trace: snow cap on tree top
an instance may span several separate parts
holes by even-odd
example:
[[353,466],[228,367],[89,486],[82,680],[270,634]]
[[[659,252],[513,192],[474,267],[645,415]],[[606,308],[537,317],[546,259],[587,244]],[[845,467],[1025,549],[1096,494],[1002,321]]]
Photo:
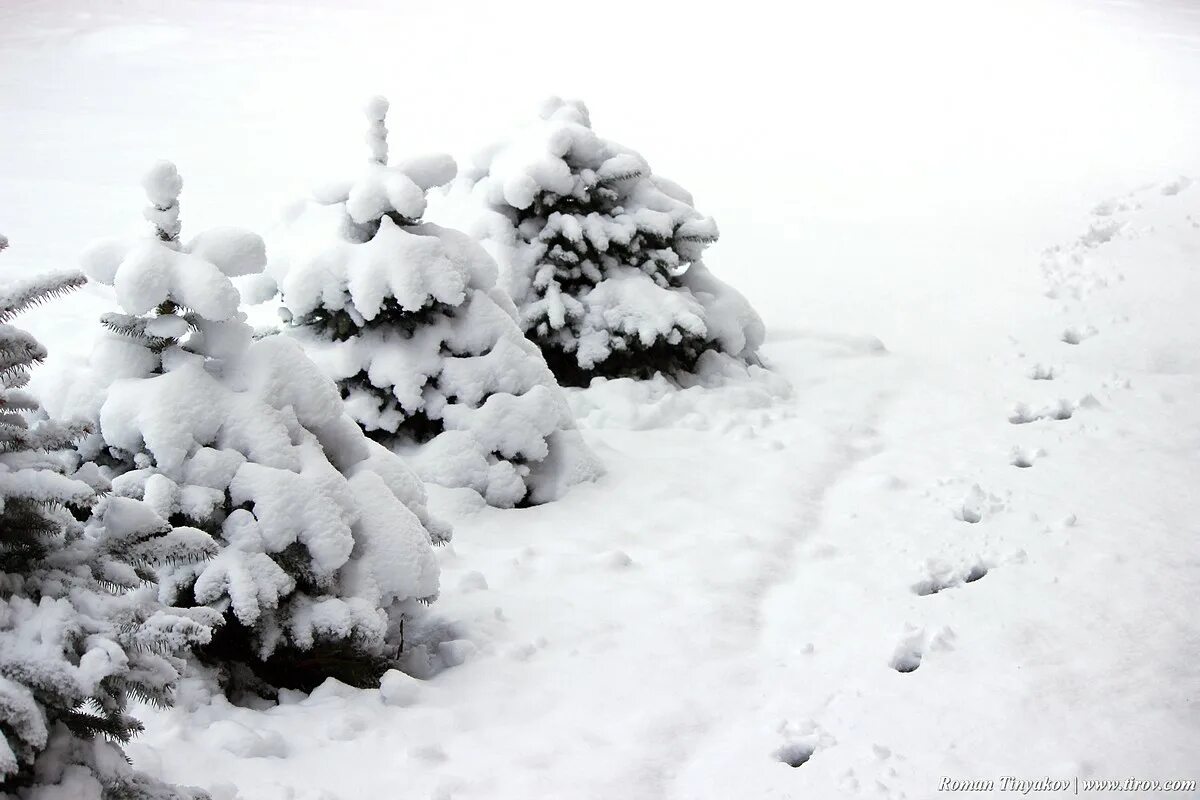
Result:
[[541,118],[547,120],[556,120],[575,123],[591,128],[590,114],[584,102],[580,100],[565,100],[557,96],[551,96],[544,101],[540,110]]
[[369,120],[376,121],[383,121],[390,107],[390,103],[386,97],[381,95],[375,95],[367,100],[364,110]]
[[597,177],[608,183],[618,180],[648,176],[650,171],[644,160],[634,152],[599,137],[591,128],[588,110],[582,101],[565,101],[557,97],[552,97],[542,104],[540,118],[522,127],[502,142],[477,156],[476,167],[488,175],[484,190],[487,203],[523,210],[530,208],[539,194],[572,195]]
[[144,217],[155,226],[158,237],[165,242],[177,243],[181,229],[178,199],[184,182],[173,162],[163,160],[156,163],[143,177],[142,184],[150,204],[144,211]]
[[146,192],[148,199],[155,205],[161,208],[169,206],[177,200],[182,189],[183,181],[175,165],[171,161],[160,160],[146,173],[142,180],[142,185]]
[[346,211],[354,222],[360,225],[376,223],[394,211],[410,222],[419,220],[426,208],[425,192],[430,188],[447,183],[454,178],[457,168],[453,158],[444,154],[405,159],[389,165],[388,131],[385,122],[389,101],[380,95],[370,99],[363,109],[370,123],[365,138],[371,153],[367,168],[360,178],[348,184],[323,190],[316,199],[326,205],[346,202]]
[[368,100],[364,108],[365,113],[370,124],[366,135],[366,139],[371,155],[371,160],[376,163],[387,164],[388,157],[387,129],[385,123],[386,116],[389,108],[389,101],[381,95],[376,95]]
[[[82,255],[84,270],[92,279],[115,288],[117,299],[124,313],[138,316],[150,313],[167,300],[212,321],[233,320],[239,315],[240,294],[229,278],[260,273],[266,262],[265,246],[261,237],[252,232],[232,227],[218,227],[201,232],[186,243],[179,242],[178,195],[183,182],[172,163],[164,161],[155,165],[144,177],[142,184],[151,203],[143,213],[156,227],[157,239],[143,240],[106,239],[93,243]],[[173,337],[179,333],[159,329],[151,335]],[[157,325],[178,325],[165,320]]]

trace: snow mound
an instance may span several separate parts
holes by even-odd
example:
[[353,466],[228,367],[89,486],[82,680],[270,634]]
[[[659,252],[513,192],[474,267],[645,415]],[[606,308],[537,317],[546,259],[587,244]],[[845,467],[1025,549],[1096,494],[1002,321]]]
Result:
[[707,351],[698,361],[696,374],[684,385],[679,385],[660,374],[649,380],[596,378],[587,389],[570,389],[568,395],[573,412],[583,428],[609,428],[639,430],[670,427],[701,428],[713,427],[720,421],[743,416],[752,411],[770,408],[791,395],[792,390],[786,379],[762,367],[744,364],[722,353]]

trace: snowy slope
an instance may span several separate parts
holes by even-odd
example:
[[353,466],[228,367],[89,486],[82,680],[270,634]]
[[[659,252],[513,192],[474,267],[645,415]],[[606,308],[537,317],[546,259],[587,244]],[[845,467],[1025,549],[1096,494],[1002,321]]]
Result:
[[[157,157],[175,158],[184,174],[184,233],[222,223],[268,228],[277,208],[355,151],[362,98],[382,91],[394,100],[393,149],[470,151],[553,93],[582,95],[605,130],[687,184],[723,228],[710,263],[763,311],[770,335],[764,352],[777,376],[679,393],[610,383],[571,396],[586,437],[609,473],[555,505],[519,510],[479,509],[451,491],[433,498],[455,525],[455,543],[442,552],[443,590],[425,635],[439,664],[459,664],[416,684],[396,678],[385,693],[326,688],[267,710],[238,709],[193,690],[175,712],[144,712],[148,732],[129,748],[139,768],[245,800],[395,798],[932,798],[942,778],[1200,778],[1200,636],[1192,614],[1200,588],[1198,277],[1200,186],[1177,183],[1177,174],[1200,175],[1200,17],[1192,3],[1079,0],[1004,3],[800,4],[786,14],[752,3],[743,14],[620,2],[605,16],[574,17],[559,4],[408,9],[400,4],[131,2],[100,9],[81,2],[5,3],[0,9],[0,228],[12,238],[0,274],[71,265],[89,239],[122,232],[141,204],[136,178]],[[95,286],[24,319],[54,353],[86,352],[108,290]],[[615,63],[643,63],[653,86],[617,81],[603,59],[538,81],[567,22],[609,47]],[[626,34],[629,18],[673,45]]]

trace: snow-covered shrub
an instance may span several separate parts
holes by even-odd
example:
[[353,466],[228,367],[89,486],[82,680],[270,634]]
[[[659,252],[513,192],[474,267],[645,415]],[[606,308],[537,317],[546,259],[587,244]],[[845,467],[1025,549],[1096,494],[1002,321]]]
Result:
[[291,332],[326,373],[338,382],[348,410],[371,437],[411,457],[420,476],[433,483],[477,490],[490,504],[503,507],[554,500],[569,486],[600,474],[600,465],[581,438],[561,390],[538,350],[520,333],[510,299],[497,286],[497,265],[480,245],[465,234],[422,221],[428,189],[452,180],[457,167],[447,155],[388,163],[384,98],[376,98],[368,105],[370,160],[357,180],[324,190],[295,209],[272,252],[271,270],[280,287]]
[[140,511],[170,522],[182,547],[194,541],[211,542],[216,555],[205,563],[162,564],[157,572],[163,602],[206,606],[223,613],[226,622],[198,657],[223,669],[231,681],[260,679],[272,686],[310,688],[330,676],[362,686],[378,679],[399,641],[404,616],[438,593],[438,569],[431,546],[450,533],[426,514],[424,485],[395,455],[365,437],[346,412],[336,387],[304,354],[298,343],[280,335],[254,339],[230,277],[259,273],[266,262],[264,244],[258,235],[231,227],[208,230],[181,242],[177,202],[181,181],[173,165],[163,162],[145,180],[156,236],[130,242],[102,241],[85,254],[85,269],[96,281],[113,286],[121,312],[104,316],[105,332],[86,369],[74,372],[58,397],[63,409],[96,421],[99,429],[80,448],[85,455],[104,463],[116,497],[138,501]]
[[[203,793],[167,786],[131,769],[118,746],[142,729],[140,723],[126,713],[129,698],[168,706],[182,664],[178,655],[191,645],[207,642],[219,617],[206,609],[185,611],[163,607],[145,581],[153,567],[170,559],[183,563],[208,557],[206,547],[173,540],[163,519],[128,514],[127,501],[111,498],[97,501],[95,465],[78,469],[70,446],[86,432],[86,426],[51,422],[24,387],[31,367],[47,354],[31,335],[6,323],[23,309],[83,284],[79,272],[44,275],[0,288],[0,734],[0,798],[197,798]],[[80,521],[95,506],[94,521],[87,529]]]
[[715,350],[744,362],[757,363],[756,351],[765,336],[762,322],[741,294],[712,275],[700,260],[704,248],[719,236],[715,222],[695,210],[692,197],[675,183],[655,175],[640,154],[594,134],[585,105],[552,98],[545,106],[539,120],[486,151],[454,190],[461,195],[467,186],[475,203],[500,216],[473,225],[495,240],[522,329],[539,347],[562,384],[587,385],[593,376],[647,378],[658,372],[675,375],[692,371],[702,353]]

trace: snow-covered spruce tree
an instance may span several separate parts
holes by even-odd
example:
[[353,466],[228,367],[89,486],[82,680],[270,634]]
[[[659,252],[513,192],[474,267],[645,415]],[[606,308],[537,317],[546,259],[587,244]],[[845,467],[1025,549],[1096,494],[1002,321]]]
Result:
[[318,364],[338,382],[350,413],[371,437],[410,457],[421,478],[440,485],[475,489],[492,505],[503,507],[554,500],[571,485],[598,476],[602,467],[582,440],[561,390],[540,354],[517,327],[511,302],[497,286],[497,266],[479,244],[461,232],[420,221],[426,207],[426,190],[452,180],[457,167],[447,155],[388,163],[386,100],[376,97],[367,106],[370,159],[359,179],[322,192],[295,210],[273,254],[271,269],[279,284],[291,330]]
[[500,243],[506,280],[526,335],[538,345],[561,383],[586,386],[594,376],[647,378],[659,371],[671,376],[694,372],[704,352],[719,352],[748,363],[757,363],[756,351],[765,335],[762,322],[743,296],[711,274],[700,260],[704,248],[719,236],[715,222],[696,211],[691,196],[677,184],[655,175],[641,155],[594,134],[585,105],[553,98],[544,107],[540,120],[486,151],[466,178],[478,200],[507,220]]
[[[98,500],[93,485],[99,478],[93,465],[78,470],[70,446],[87,432],[85,426],[48,421],[35,398],[23,389],[31,369],[47,352],[31,335],[6,323],[22,310],[83,284],[82,274],[60,272],[0,287],[0,734],[0,797],[27,799],[57,797],[99,800],[206,797],[202,792],[168,786],[133,770],[118,747],[142,728],[126,711],[130,697],[162,706],[169,705],[185,648],[208,641],[217,616],[206,610],[183,611],[162,607],[146,580],[155,565],[203,560],[211,551],[119,497]],[[94,523],[87,530],[79,520],[94,510]],[[0,235],[0,251],[8,242]]]
[[366,438],[346,412],[336,386],[305,356],[298,343],[280,335],[254,340],[230,277],[258,273],[265,263],[264,243],[256,234],[229,227],[201,232],[184,244],[180,236],[178,196],[182,183],[173,165],[163,162],[145,180],[156,235],[134,242],[100,242],[84,255],[90,277],[113,287],[121,312],[103,318],[108,330],[94,351],[90,370],[70,376],[73,384],[61,393],[70,410],[98,421],[98,432],[81,446],[86,456],[105,461],[114,495],[137,500],[160,517],[210,538],[218,551],[207,563],[164,565],[157,572],[163,602],[206,606],[223,613],[226,622],[197,656],[216,667],[230,688],[311,688],[330,676],[355,685],[371,685],[387,667],[401,640],[403,619],[437,594],[438,569],[431,546],[448,538],[449,531],[426,515],[424,485],[394,454]]

